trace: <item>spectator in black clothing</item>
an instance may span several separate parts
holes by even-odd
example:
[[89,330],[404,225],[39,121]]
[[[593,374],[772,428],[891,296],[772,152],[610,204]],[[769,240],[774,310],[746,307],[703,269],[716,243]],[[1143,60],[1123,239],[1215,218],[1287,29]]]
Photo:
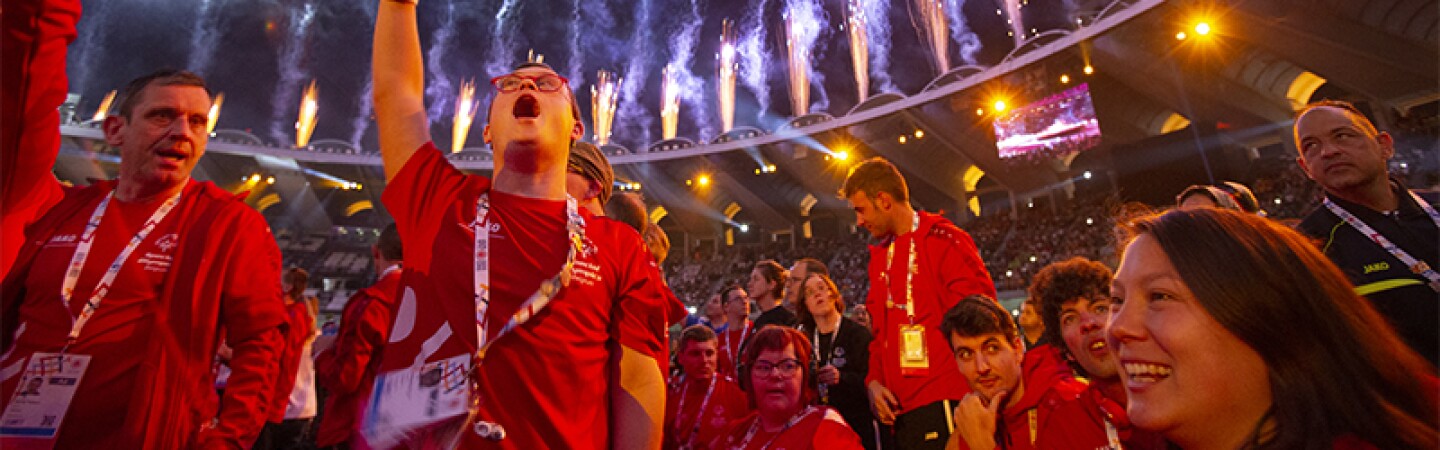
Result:
[[869,356],[868,348],[873,338],[866,328],[843,316],[845,305],[838,288],[828,276],[819,272],[811,272],[801,284],[797,294],[798,329],[812,340],[815,356],[813,361],[821,403],[835,407],[861,439],[863,445],[870,450],[878,448],[878,427],[869,406],[868,394],[865,385]]
[[797,321],[793,312],[782,306],[782,299],[784,295],[784,285],[787,274],[783,266],[773,260],[764,260],[755,264],[751,272],[746,290],[751,294],[751,298],[762,313],[756,318],[753,327],[758,330],[767,325],[779,325],[793,327]]
[[1391,178],[1387,162],[1394,153],[1394,140],[1388,133],[1380,131],[1350,103],[1328,101],[1307,106],[1298,114],[1294,128],[1296,147],[1300,150],[1299,166],[1325,191],[1323,205],[1310,213],[1298,227],[1301,232],[1321,241],[1321,249],[1346,275],[1359,293],[1367,297],[1379,312],[1389,319],[1403,339],[1434,366],[1440,359],[1440,328],[1435,325],[1440,314],[1440,228],[1440,218],[1434,207],[1435,201],[1411,192],[1397,179]]

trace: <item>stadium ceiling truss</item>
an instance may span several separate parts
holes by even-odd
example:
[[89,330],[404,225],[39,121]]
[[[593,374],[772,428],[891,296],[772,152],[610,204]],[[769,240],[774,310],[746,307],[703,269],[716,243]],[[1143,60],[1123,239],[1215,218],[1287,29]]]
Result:
[[[914,202],[928,210],[966,211],[972,197],[998,188],[1019,199],[1042,194],[1074,180],[1069,158],[1025,169],[1007,165],[998,158],[988,114],[975,114],[997,90],[1018,90],[1019,99],[1038,98],[1066,88],[1057,79],[1061,73],[1089,86],[1102,130],[1102,146],[1129,144],[1198,122],[1251,131],[1243,144],[1253,146],[1283,143],[1292,114],[1323,84],[1403,114],[1417,106],[1440,100],[1440,14],[1430,0],[1320,0],[1302,5],[1286,0],[1246,1],[1216,12],[1216,45],[1203,52],[1178,44],[1174,34],[1206,3],[1196,1],[1122,0],[1080,3],[1101,6],[1094,14],[1081,14],[1077,29],[1048,31],[1030,38],[993,67],[961,66],[941,75],[916,94],[879,93],[837,118],[821,112],[795,118],[771,131],[742,126],[702,144],[683,137],[654,143],[637,152],[613,144],[604,147],[621,183],[639,183],[649,202],[665,208],[667,228],[710,238],[742,223],[771,232],[797,232],[810,217],[827,210],[849,219],[847,204],[835,195],[849,163],[878,154],[894,161],[909,178]],[[264,202],[266,216],[287,215],[302,230],[334,226],[336,220],[384,213],[379,196],[384,180],[379,154],[336,140],[317,140],[305,149],[275,147],[242,130],[217,130],[195,175],[234,190],[252,190],[251,203]],[[104,146],[101,131],[92,125],[62,125],[65,142],[55,174],[69,183],[113,174],[119,157]],[[485,173],[494,166],[488,149],[469,148],[449,156],[459,169]],[[721,212],[731,203],[740,206],[739,220],[728,220]],[[361,202],[376,206],[372,209],[346,209]],[[708,187],[697,183],[701,174],[711,178]],[[1094,66],[1095,74],[1081,74],[1084,66]],[[848,161],[834,156],[847,151]]]

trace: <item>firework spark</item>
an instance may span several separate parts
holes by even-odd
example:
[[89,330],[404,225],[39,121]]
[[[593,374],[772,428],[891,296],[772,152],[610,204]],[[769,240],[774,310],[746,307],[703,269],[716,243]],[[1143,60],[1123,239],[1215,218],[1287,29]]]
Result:
[[914,7],[913,12],[919,16],[911,18],[916,22],[917,32],[921,34],[922,41],[926,43],[930,50],[939,74],[947,73],[950,69],[948,27],[945,9],[945,0],[913,0]]
[[592,118],[594,126],[594,141],[599,146],[609,145],[614,118],[618,104],[619,88],[623,80],[616,77],[614,73],[602,70],[597,73],[597,82],[591,87],[592,97]]
[[808,114],[809,100],[809,71],[810,49],[802,40],[802,28],[795,18],[787,11],[784,18],[786,35],[785,40],[786,45],[792,107],[792,115],[798,117]]
[[313,79],[304,92],[300,107],[298,120],[295,124],[296,134],[296,147],[303,148],[307,146],[315,127],[318,108],[318,90],[315,82]]
[[207,133],[213,133],[216,126],[224,99],[224,93],[217,94],[209,110],[207,117]]
[[672,139],[676,137],[680,106],[681,88],[675,74],[674,66],[667,65],[662,72],[662,101],[661,105],[662,139]]
[[738,67],[736,60],[736,37],[733,22],[728,19],[722,22],[722,31],[720,39],[720,50],[717,55],[717,62],[718,80],[717,86],[722,127],[721,133],[729,132],[733,127],[734,118],[735,84]]
[[848,14],[846,28],[849,38],[854,74],[858,92],[858,102],[862,102],[868,97],[869,85],[869,45],[867,29],[867,18],[863,9],[857,0],[849,0],[847,10]]
[[452,132],[452,153],[458,153],[463,149],[476,113],[478,109],[478,103],[475,98],[475,85],[473,79],[462,81],[456,103],[455,119]]
[[93,121],[101,121],[105,119],[111,107],[117,92],[113,89],[104,97],[93,117]]

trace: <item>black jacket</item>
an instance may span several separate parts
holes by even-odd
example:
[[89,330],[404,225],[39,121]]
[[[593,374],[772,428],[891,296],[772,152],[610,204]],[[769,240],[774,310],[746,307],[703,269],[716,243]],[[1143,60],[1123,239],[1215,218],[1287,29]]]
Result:
[[[1433,365],[1440,361],[1440,294],[1431,288],[1424,277],[1415,273],[1369,238],[1350,226],[1322,205],[1310,213],[1298,226],[1299,231],[1318,240],[1321,249],[1346,275],[1356,287],[1357,292],[1365,296],[1380,313],[1388,319],[1402,338]],[[1399,201],[1398,211],[1388,215],[1332,196],[1331,199],[1411,255],[1433,267],[1440,266],[1440,230],[1397,180],[1391,183]],[[1433,206],[1436,200],[1432,198],[1421,198]]]

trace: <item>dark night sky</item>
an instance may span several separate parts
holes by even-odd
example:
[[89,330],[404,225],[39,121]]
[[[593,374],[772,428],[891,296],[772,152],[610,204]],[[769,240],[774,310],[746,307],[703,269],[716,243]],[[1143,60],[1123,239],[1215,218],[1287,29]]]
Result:
[[[91,114],[105,93],[129,79],[162,67],[189,67],[208,77],[212,90],[227,95],[218,128],[246,129],[270,141],[272,125],[290,135],[301,89],[312,78],[319,82],[320,109],[315,139],[353,140],[369,68],[374,0],[188,0],[86,0],[78,39],[71,47],[69,72],[72,91],[82,94],[81,113]],[[659,138],[660,69],[675,52],[676,35],[691,19],[692,0],[578,0],[583,7],[577,24],[573,17],[575,0],[515,0],[507,34],[512,43],[502,57],[495,57],[492,30],[504,0],[422,0],[419,12],[422,44],[429,53],[451,13],[453,25],[442,54],[439,79],[457,85],[462,77],[480,80],[482,97],[488,93],[486,61],[519,62],[532,47],[563,75],[581,75],[585,80],[572,80],[588,124],[590,86],[599,68],[626,74],[627,67],[637,66],[645,78],[638,102],[643,117],[617,118],[615,141],[634,149]],[[723,18],[740,22],[763,1],[770,117],[790,116],[784,55],[780,53],[781,13],[787,2],[817,2],[827,16],[815,49],[813,65],[825,78],[824,93],[811,92],[812,103],[828,97],[826,111],[839,117],[857,103],[846,34],[839,28],[844,19],[844,0],[693,0],[701,18],[689,70],[704,83],[699,101],[715,123],[715,52]],[[936,75],[927,48],[921,44],[910,17],[912,0],[873,0],[887,3],[891,40],[888,74],[898,91],[913,95]],[[982,45],[975,58],[982,66],[997,63],[1013,47],[1003,17],[995,14],[1002,0],[948,0],[963,5],[962,11]],[[1062,0],[1035,0],[1024,7],[1027,24],[1043,30],[1064,24]],[[774,128],[774,123],[760,124],[755,94],[737,81],[736,124]],[[437,139],[448,142],[455,88],[428,100],[441,102],[440,115],[431,117]],[[703,137],[690,105],[681,105],[680,137]],[[293,31],[306,4],[315,12],[303,39],[297,40]],[[275,89],[284,85],[281,68],[290,68],[293,82],[279,100]],[[280,62],[291,41],[299,42],[293,66]],[[579,71],[571,61],[573,29],[578,29]],[[962,65],[957,45],[951,40],[952,66]],[[374,145],[373,125],[360,141],[363,146]],[[871,93],[882,92],[878,76],[871,75]],[[477,145],[478,128],[471,133],[470,147]],[[429,69],[430,85],[438,84],[434,70]],[[648,31],[646,38],[635,39],[636,31]],[[645,55],[636,66],[631,55]],[[872,60],[882,56],[872,47]]]

